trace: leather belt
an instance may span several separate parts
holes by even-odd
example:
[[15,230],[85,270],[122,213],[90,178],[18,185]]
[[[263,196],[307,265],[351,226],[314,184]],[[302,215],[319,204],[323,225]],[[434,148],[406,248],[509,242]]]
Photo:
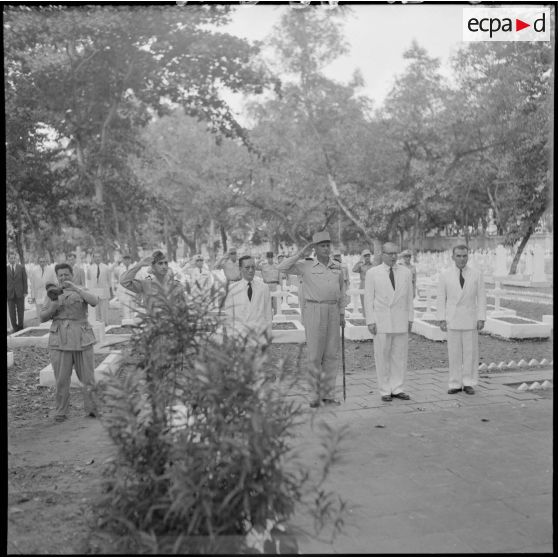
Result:
[[321,304],[339,304],[339,301],[335,300],[317,301],[318,300],[305,299],[305,303],[306,302]]
[[279,281],[268,281],[266,282],[264,283],[266,284],[279,284]]

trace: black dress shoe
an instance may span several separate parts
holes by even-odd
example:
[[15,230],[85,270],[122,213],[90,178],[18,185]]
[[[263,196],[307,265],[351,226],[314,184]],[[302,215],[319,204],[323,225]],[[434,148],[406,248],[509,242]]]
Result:
[[454,394],[462,391],[462,388],[453,388],[448,390],[448,394]]
[[386,401],[387,402],[392,401],[392,396],[390,395],[384,395],[386,396],[382,396],[381,399],[382,401]]
[[471,395],[475,394],[475,391],[473,387],[471,386],[464,386],[463,391],[467,394]]
[[404,392],[400,392],[396,394],[393,393],[391,394],[393,398],[396,398],[404,400],[409,400],[410,398],[410,396]]
[[309,405],[312,408],[316,408],[320,406],[320,400],[313,400],[315,401],[311,401]]

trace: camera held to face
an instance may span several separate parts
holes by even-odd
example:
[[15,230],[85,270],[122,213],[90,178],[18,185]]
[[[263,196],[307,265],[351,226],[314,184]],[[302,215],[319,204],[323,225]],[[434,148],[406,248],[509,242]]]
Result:
[[50,299],[54,301],[58,300],[58,297],[64,292],[62,287],[59,286],[51,283],[49,283],[46,289],[47,295]]

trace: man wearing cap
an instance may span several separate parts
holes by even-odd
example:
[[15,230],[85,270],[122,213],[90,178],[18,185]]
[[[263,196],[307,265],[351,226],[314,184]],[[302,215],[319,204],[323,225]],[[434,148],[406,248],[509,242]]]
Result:
[[454,394],[463,390],[466,394],[471,395],[475,393],[474,386],[478,385],[478,358],[479,354],[478,331],[483,330],[486,317],[486,299],[483,275],[479,270],[467,266],[469,249],[464,244],[453,247],[452,258],[455,264],[440,274],[437,295],[437,318],[440,322],[441,331],[447,331],[447,341],[449,361],[449,394]]
[[[260,273],[264,283],[267,284],[270,292],[278,291],[280,279],[280,273],[278,270],[276,265],[273,260],[273,252],[269,251],[266,254],[266,260],[262,260],[257,264],[256,268]],[[274,314],[277,313],[277,297],[271,297],[272,308]]]
[[[156,250],[153,254],[144,258],[134,265],[120,277],[120,284],[126,289],[142,296],[144,305],[149,311],[154,303],[154,296],[160,293],[171,294],[169,293],[184,294],[184,288],[180,282],[174,278],[169,269],[168,259],[162,251]],[[150,273],[143,279],[136,279],[137,274],[143,267],[150,267]]]
[[366,322],[370,331],[374,337],[374,355],[380,395],[383,401],[390,401],[394,398],[406,400],[411,399],[403,390],[407,369],[408,347],[408,334],[411,330],[414,314],[411,272],[405,267],[397,264],[398,251],[396,245],[388,242],[383,245],[382,250],[383,263],[368,270],[365,279],[365,294]]
[[[311,384],[316,397],[310,402],[311,407],[317,407],[322,404],[327,405],[339,405],[334,397],[340,345],[340,327],[345,323],[345,284],[340,264],[330,258],[331,247],[330,234],[326,231],[314,233],[312,242],[306,245],[296,254],[285,259],[278,267],[279,271],[298,274],[302,279],[302,292],[304,300],[304,322],[306,333],[308,360]],[[317,258],[308,260],[304,258],[310,254],[313,247]]]
[[214,283],[214,279],[213,275],[205,265],[204,267],[204,257],[200,254],[194,255],[193,264],[195,264],[186,270],[189,280],[192,296],[198,296],[209,291]]
[[406,267],[411,271],[412,277],[413,293],[413,297],[417,296],[416,295],[416,270],[415,266],[411,264],[412,253],[409,249],[402,251],[401,255],[402,261],[402,265]]
[[223,255],[215,264],[214,268],[218,270],[222,269],[227,280],[228,281],[237,281],[241,279],[241,275],[237,259],[237,250],[234,248],[230,248],[227,254]]
[[228,322],[234,333],[245,335],[251,334],[256,339],[265,336],[269,341],[271,337],[272,320],[271,301],[269,286],[255,276],[256,266],[253,257],[244,254],[239,260],[239,267],[242,277],[239,281],[230,283],[224,305],[224,311],[228,318]]
[[[359,288],[364,290],[365,286],[365,280],[366,272],[374,265],[371,260],[371,254],[370,250],[366,249],[361,252],[361,258],[353,267],[352,272],[359,273],[360,279],[360,284]],[[363,316],[366,316],[365,312],[364,295],[360,295]]]

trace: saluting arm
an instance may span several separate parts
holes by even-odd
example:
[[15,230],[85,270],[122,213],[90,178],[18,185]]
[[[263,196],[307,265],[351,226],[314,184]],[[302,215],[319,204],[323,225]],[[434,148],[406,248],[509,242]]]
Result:
[[298,260],[301,260],[309,254],[310,254],[313,243],[309,243],[302,248],[299,252],[294,255],[284,259],[282,262],[277,265],[277,269],[281,272],[300,275],[303,271],[304,267],[304,262]]
[[141,281],[135,278],[136,274],[138,273],[141,268],[150,265],[151,260],[151,256],[147,256],[139,262],[130,268],[121,276],[120,280],[120,284],[125,288],[137,294],[142,294],[142,285]]

